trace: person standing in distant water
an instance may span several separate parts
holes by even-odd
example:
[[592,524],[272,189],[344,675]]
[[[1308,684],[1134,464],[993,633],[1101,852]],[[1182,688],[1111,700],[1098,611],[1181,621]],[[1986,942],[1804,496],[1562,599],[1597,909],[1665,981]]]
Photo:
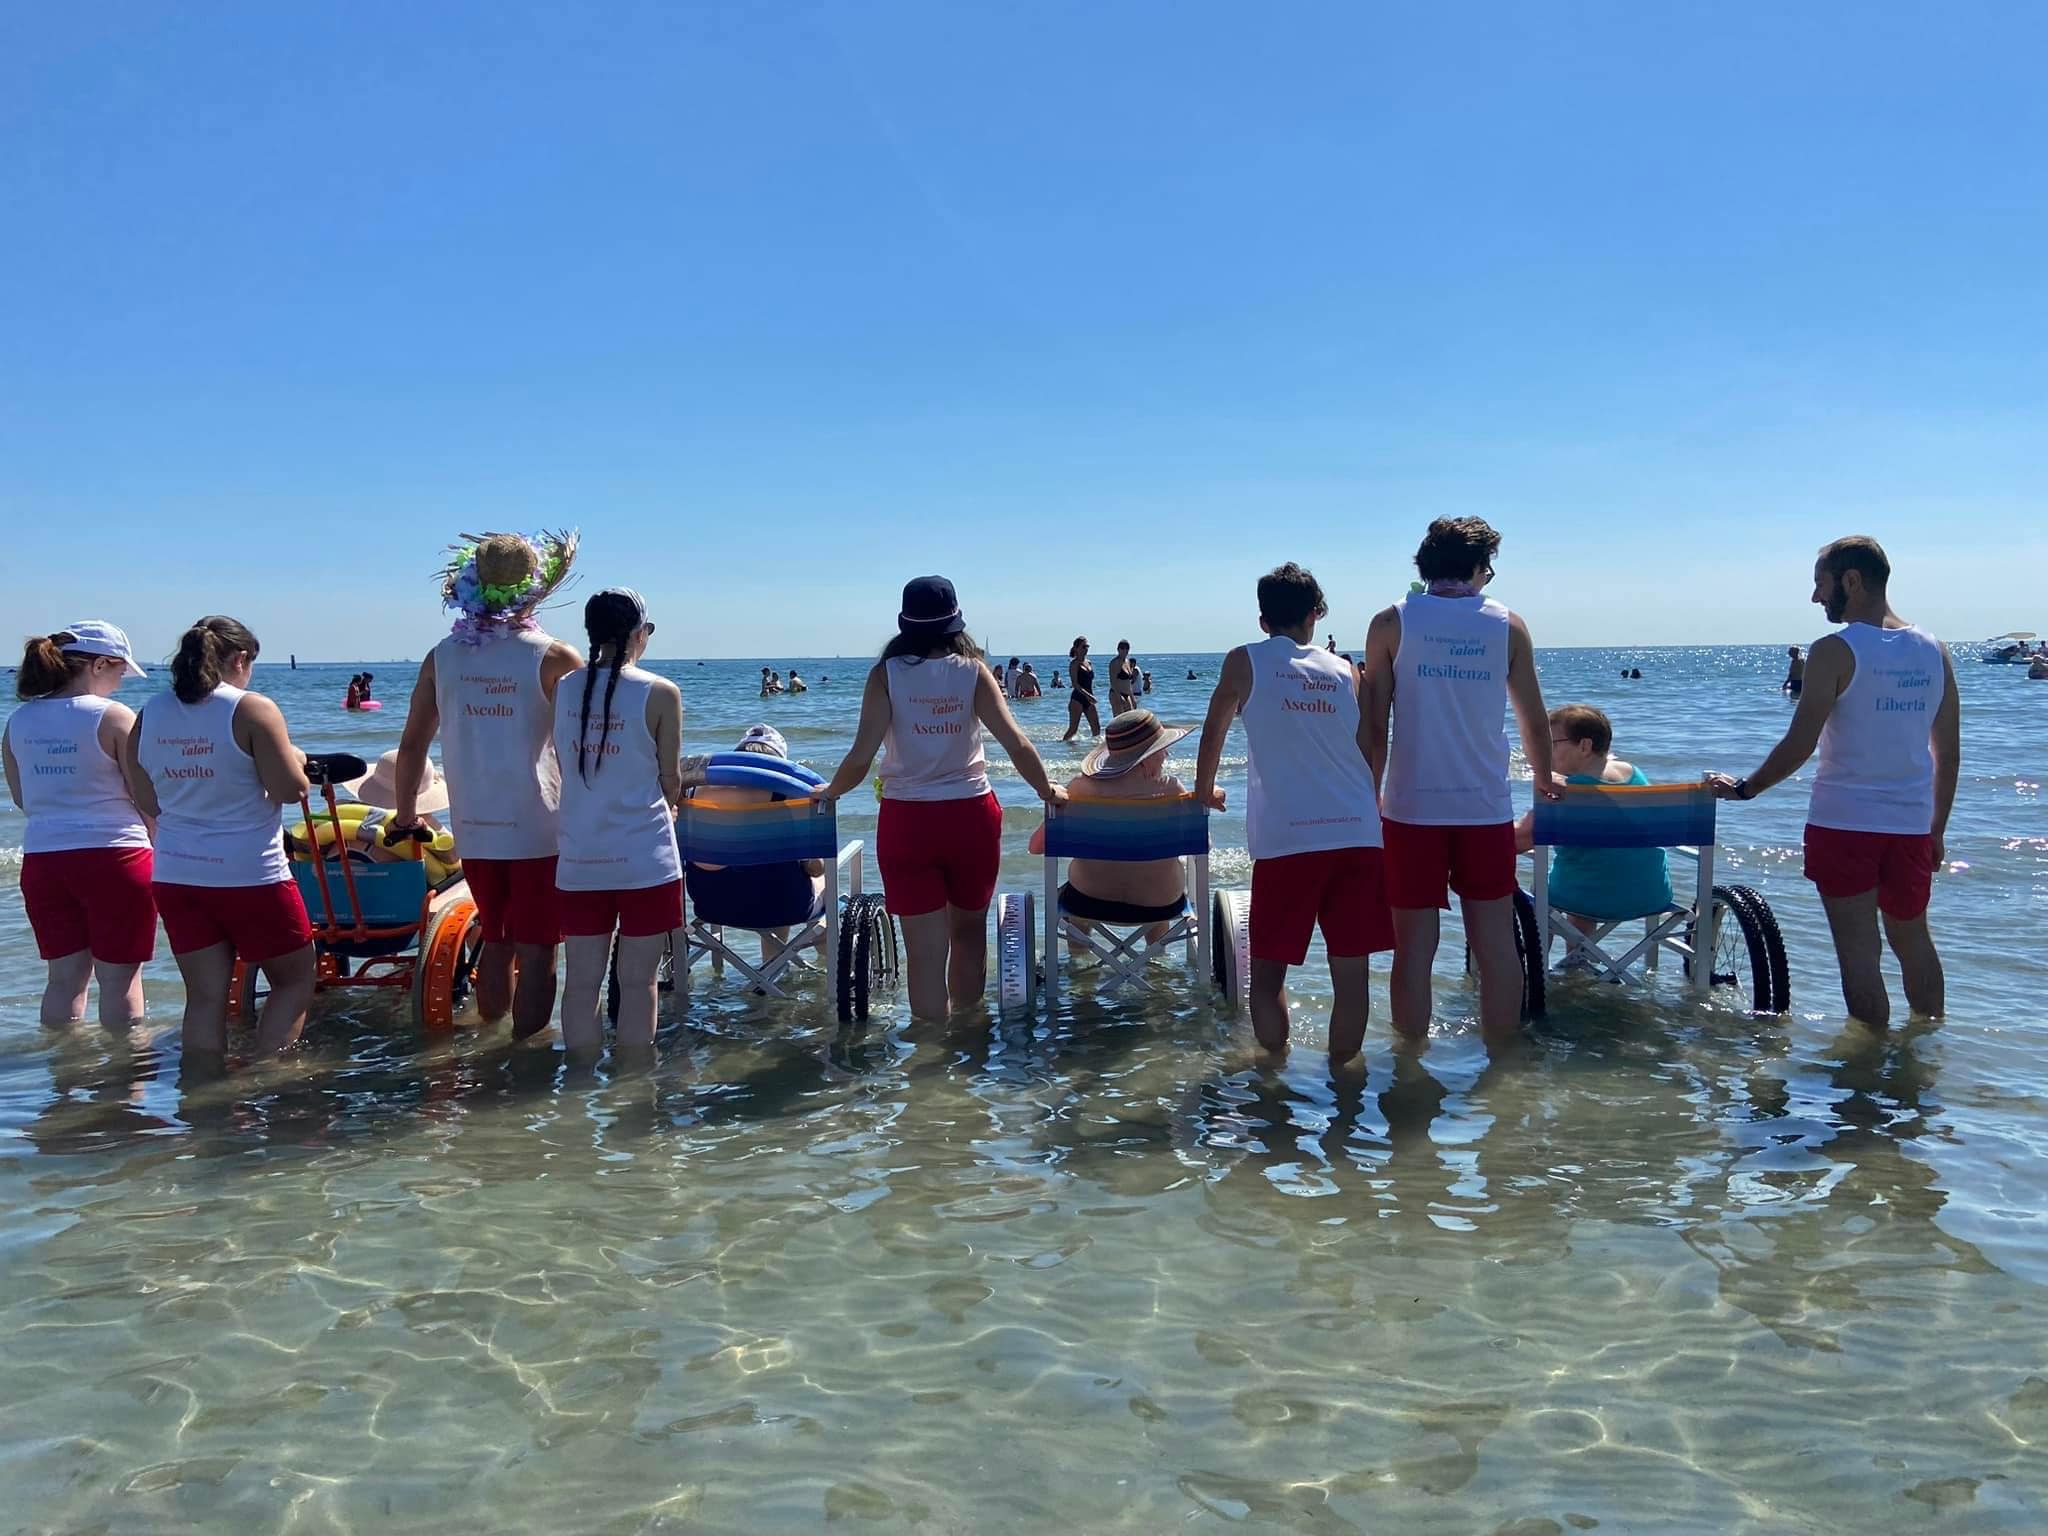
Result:
[[294,652],[289,655],[289,662],[290,670],[296,671],[296,657]]
[[11,798],[26,817],[20,872],[22,898],[47,974],[39,1020],[47,1028],[83,1020],[91,982],[98,981],[101,1025],[123,1031],[144,1017],[140,967],[154,956],[157,917],[151,893],[153,859],[150,830],[130,790],[121,765],[136,715],[112,697],[127,677],[144,678],[123,630],[104,621],[83,621],[28,641],[15,679],[19,705],[0,732],[0,753]]
[[1010,713],[994,674],[982,659],[966,629],[953,584],[943,577],[926,575],[904,585],[896,637],[889,641],[867,679],[855,742],[821,795],[835,801],[864,783],[877,751],[885,748],[876,849],[888,910],[902,921],[910,1011],[919,1018],[940,1019],[980,1001],[986,989],[986,917],[1001,865],[1002,809],[985,773],[984,729],[1004,747],[1019,775],[1047,803],[1065,803],[1065,791],[1051,785],[1041,759]]
[[125,747],[124,766],[133,800],[144,815],[156,818],[153,896],[186,990],[182,1040],[189,1061],[224,1059],[235,962],[260,968],[271,989],[257,1024],[257,1054],[273,1054],[294,1044],[302,1031],[317,981],[312,926],[284,853],[282,808],[299,800],[309,789],[305,754],[294,745],[276,703],[248,689],[259,644],[248,628],[233,618],[209,615],[187,629],[171,662],[172,689],[145,702]]
[[1337,651],[1337,643],[1335,635],[1332,632],[1327,638],[1325,650],[1333,653]]
[[1142,676],[1143,685],[1142,690],[1144,694],[1149,695],[1153,690],[1153,674],[1149,671],[1143,671]]
[[803,682],[795,668],[791,667],[789,674],[787,692],[792,695],[808,692],[808,685]]
[[1456,891],[1479,975],[1482,1031],[1490,1046],[1510,1039],[1521,1026],[1522,972],[1515,944],[1513,898],[1517,888],[1516,837],[1505,714],[1512,703],[1537,796],[1558,800],[1564,792],[1554,779],[1549,723],[1534,665],[1533,643],[1521,618],[1484,594],[1501,536],[1481,518],[1438,519],[1430,525],[1414,559],[1426,590],[1412,592],[1374,618],[1368,631],[1365,668],[1367,744],[1381,795],[1396,940],[1392,979],[1394,1027],[1413,1038],[1426,1036],[1431,1014],[1431,972],[1439,938],[1439,913]]
[[561,931],[556,879],[560,771],[552,740],[555,697],[560,680],[583,664],[577,650],[542,630],[535,611],[565,583],[577,552],[576,534],[494,534],[457,546],[443,576],[443,605],[459,615],[450,633],[424,659],[413,691],[399,749],[394,830],[417,826],[416,787],[426,779],[427,752],[438,732],[450,798],[449,817],[482,926],[483,946],[474,982],[479,1012],[491,1024],[511,1014],[515,1037],[527,1038],[547,1029],[553,1012]]
[[1020,658],[1013,656],[1009,660],[1002,677],[1002,685],[1005,696],[1012,699],[1019,697],[1017,689],[1021,670]]
[[1806,875],[1819,892],[1837,951],[1844,1000],[1852,1017],[1876,1029],[1889,1026],[1890,1005],[1881,968],[1880,927],[1898,961],[1909,1008],[1927,1018],[1945,1011],[1945,977],[1927,922],[1934,873],[1945,858],[1945,837],[1960,771],[1960,710],[1951,658],[1945,645],[1895,614],[1888,602],[1889,560],[1875,539],[1853,535],[1824,546],[1815,565],[1813,600],[1841,630],[1811,644],[1800,702],[1783,737],[1755,770],[1741,778],[1709,773],[1705,780],[1721,799],[1750,800],[1790,777],[1819,749],[1804,839]]
[[374,674],[366,670],[361,676],[361,702],[366,703],[373,699],[372,686]]
[[359,709],[362,696],[362,682],[360,674],[352,674],[347,686],[344,699],[344,709],[351,711]]
[[1053,674],[1051,687],[1057,690],[1066,688],[1065,680],[1061,671],[1056,668]]
[[1130,641],[1120,640],[1110,668],[1110,688],[1111,712],[1113,717],[1136,708],[1141,682],[1141,669],[1131,656]]
[[1781,690],[1796,700],[1802,695],[1806,664],[1801,647],[1794,645],[1788,648],[1788,673],[1781,686]]
[[1094,689],[1094,669],[1088,658],[1089,645],[1085,637],[1077,637],[1070,651],[1069,669],[1071,690],[1069,700],[1069,726],[1062,740],[1070,742],[1076,739],[1080,725],[1085,717],[1093,739],[1100,737],[1100,720]]
[[1231,722],[1242,717],[1247,745],[1247,844],[1253,863],[1251,912],[1249,998],[1256,1039],[1269,1052],[1285,1051],[1290,1033],[1285,982],[1290,968],[1306,961],[1311,935],[1321,926],[1334,988],[1327,1046],[1333,1067],[1358,1057],[1370,1016],[1369,955],[1395,944],[1386,898],[1382,827],[1360,708],[1356,672],[1313,646],[1313,627],[1328,611],[1313,574],[1292,561],[1260,578],[1257,590],[1263,641],[1228,652],[1207,712],[1198,752],[1196,800],[1211,805]]
[[615,1038],[620,1049],[651,1048],[656,1028],[659,966],[667,934],[683,925],[682,869],[673,823],[681,794],[682,700],[677,685],[636,665],[655,629],[637,591],[615,587],[593,595],[584,606],[590,665],[555,693],[554,750],[563,767],[557,881],[567,953],[562,1005],[563,1046],[573,1055],[595,1056],[603,1046],[600,1002],[616,936],[620,1003]]
[[1025,662],[1017,678],[1017,689],[1015,697],[1020,700],[1027,700],[1042,697],[1043,691],[1032,663]]

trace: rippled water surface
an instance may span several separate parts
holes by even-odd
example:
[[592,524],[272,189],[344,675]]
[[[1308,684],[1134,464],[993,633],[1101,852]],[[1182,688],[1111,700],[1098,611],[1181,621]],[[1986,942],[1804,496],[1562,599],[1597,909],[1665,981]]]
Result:
[[[811,997],[775,1007],[717,988],[674,1008],[652,1073],[590,1075],[471,1027],[426,1043],[384,1005],[323,997],[298,1059],[221,1083],[180,1082],[174,968],[150,968],[153,1036],[114,1048],[91,1026],[60,1039],[35,1024],[40,971],[15,892],[19,853],[0,859],[0,1524],[21,1530],[896,1530],[1691,1531],[2040,1530],[2048,1526],[2048,1119],[2039,1096],[2048,825],[2038,794],[2048,687],[1963,660],[1966,769],[1933,919],[1949,968],[1950,1017],[1877,1037],[1844,1025],[1825,931],[1797,855],[1803,788],[1723,813],[1724,861],[1772,900],[1791,950],[1794,1012],[1762,1022],[1679,993],[1565,981],[1524,1050],[1487,1061],[1448,924],[1435,1037],[1420,1056],[1391,1050],[1380,967],[1365,1081],[1332,1082],[1320,1053],[1324,975],[1300,974],[1294,1058],[1271,1071],[1197,983],[1159,968],[1164,992],[1140,1004],[1075,992],[1055,1018],[910,1026],[899,1009],[849,1034]],[[1546,695],[1607,706],[1623,752],[1657,779],[1752,767],[1783,725],[1778,652],[1546,652]],[[725,746],[763,713],[825,770],[850,734],[861,663],[816,661],[808,698],[756,703],[744,663],[681,664],[691,751]],[[395,743],[410,668],[380,668],[381,717],[337,710],[348,668],[259,672],[305,744],[373,752]],[[1154,703],[1167,718],[1197,722],[1217,659],[1159,657]],[[1008,777],[1008,884],[1031,885],[1029,793]],[[1025,715],[1055,766],[1078,763],[1055,695]],[[1217,825],[1219,880],[1246,878],[1236,811]],[[849,804],[842,831],[871,837],[872,818]]]

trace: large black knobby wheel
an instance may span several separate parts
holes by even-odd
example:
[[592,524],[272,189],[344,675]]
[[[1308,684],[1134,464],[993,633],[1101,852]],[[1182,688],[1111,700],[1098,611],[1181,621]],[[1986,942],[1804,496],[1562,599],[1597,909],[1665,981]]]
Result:
[[1522,1013],[1525,1018],[1536,1019],[1544,1016],[1547,1004],[1546,990],[1547,956],[1542,947],[1534,899],[1518,886],[1513,897],[1514,932],[1518,959],[1522,972],[1523,988]]
[[1248,1011],[1249,981],[1249,932],[1250,892],[1239,889],[1223,889],[1215,892],[1212,902],[1210,938],[1213,982],[1223,997],[1226,1013],[1233,1016]]
[[[1716,885],[1711,893],[1715,919],[1715,949],[1709,960],[1711,986],[1732,988],[1744,998],[1752,1014],[1777,1015],[1790,1009],[1789,971],[1782,938],[1773,913],[1762,895],[1750,887]],[[1697,916],[1687,927],[1687,943],[1696,953],[1686,964],[1686,975],[1693,976],[1700,936]]]
[[842,1022],[865,1022],[870,1016],[876,995],[897,982],[899,960],[894,922],[879,895],[863,894],[843,899],[836,964],[837,1015]]

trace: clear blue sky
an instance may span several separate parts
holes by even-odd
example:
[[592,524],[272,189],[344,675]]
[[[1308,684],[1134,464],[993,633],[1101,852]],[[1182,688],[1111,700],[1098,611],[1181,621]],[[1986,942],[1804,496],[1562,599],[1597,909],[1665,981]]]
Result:
[[954,575],[975,628],[1004,650],[1061,650],[1076,631],[1153,650],[1218,647],[1251,636],[1256,572],[1290,556],[1319,570],[1345,645],[1404,584],[1419,529],[1434,514],[1481,512],[1507,533],[1497,589],[1548,643],[1802,640],[1823,627],[1805,586],[1814,546],[1843,531],[1875,532],[1894,552],[1898,606],[1956,637],[2048,624],[2036,576],[2048,551],[2048,8],[2028,3],[1467,6],[1170,4],[60,4],[9,0],[0,18],[0,513],[7,528],[6,629],[107,615],[157,654],[201,611],[246,617],[278,657],[415,655],[443,629],[429,577],[458,529],[580,524],[585,588],[626,580],[650,596],[664,654],[827,654],[879,645],[908,574]]

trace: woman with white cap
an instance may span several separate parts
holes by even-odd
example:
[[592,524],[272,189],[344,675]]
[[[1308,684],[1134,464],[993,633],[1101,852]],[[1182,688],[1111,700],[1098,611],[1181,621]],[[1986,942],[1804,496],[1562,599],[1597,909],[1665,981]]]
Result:
[[99,982],[101,1025],[122,1030],[143,1017],[140,966],[153,957],[157,919],[150,889],[153,861],[150,830],[129,789],[119,763],[136,720],[133,712],[112,697],[128,677],[144,678],[124,631],[104,621],[83,621],[27,642],[16,678],[19,705],[0,735],[9,794],[27,817],[20,885],[38,949],[48,968],[40,1022],[49,1027],[83,1020],[91,981]]
[[656,1023],[658,970],[666,936],[683,922],[682,870],[674,829],[674,809],[681,797],[682,700],[677,685],[636,665],[654,631],[641,596],[627,587],[593,594],[584,608],[590,660],[579,681],[573,674],[556,693],[554,745],[563,770],[556,879],[567,954],[561,1013],[564,1045],[573,1054],[594,1055],[603,1045],[600,999],[617,933],[620,1002],[616,1038],[620,1048],[652,1046]]
[[[698,919],[731,928],[752,929],[762,934],[762,960],[765,965],[779,956],[787,942],[790,926],[823,915],[826,899],[825,863],[821,858],[800,861],[732,867],[692,862],[685,864],[686,890]],[[758,723],[748,728],[733,750],[782,762],[790,761],[786,738],[770,724]],[[784,793],[765,788],[722,785],[711,791],[690,790],[690,794],[708,793],[721,808],[773,803],[790,797]],[[692,759],[684,760],[684,782],[692,779]]]
[[916,577],[904,587],[897,630],[868,676],[856,740],[822,795],[835,800],[865,782],[876,752],[885,746],[876,850],[888,908],[903,924],[910,1009],[918,1018],[941,1019],[980,1000],[986,988],[986,916],[1000,868],[1002,811],[985,772],[984,728],[1004,746],[1020,776],[1047,802],[1064,802],[1066,792],[1050,783],[1041,759],[1010,713],[1000,685],[968,635],[952,583],[941,576]]
[[317,980],[312,928],[284,852],[282,806],[297,802],[309,787],[305,754],[293,745],[278,705],[248,688],[259,646],[255,636],[236,619],[214,614],[188,628],[170,665],[172,688],[143,704],[123,758],[131,791],[142,812],[158,817],[153,894],[187,991],[182,1035],[188,1058],[223,1056],[235,962],[260,966],[271,990],[258,1022],[257,1052],[266,1055],[290,1046],[302,1030]]

